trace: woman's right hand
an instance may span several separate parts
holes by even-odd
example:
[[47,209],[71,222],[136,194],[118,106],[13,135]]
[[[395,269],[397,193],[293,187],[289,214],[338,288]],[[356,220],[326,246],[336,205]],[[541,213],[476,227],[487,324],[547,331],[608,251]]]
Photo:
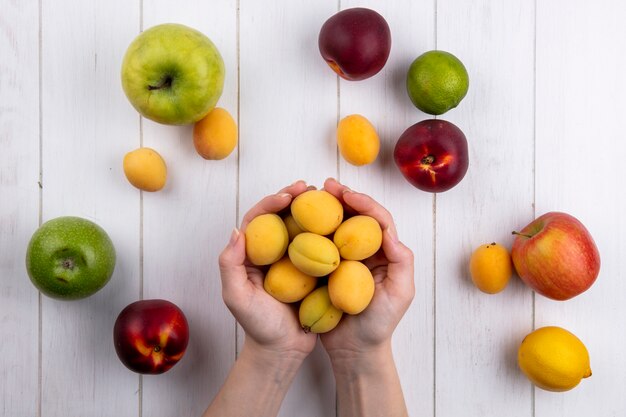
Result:
[[372,301],[362,313],[353,316],[345,314],[337,327],[331,331],[321,335],[321,340],[331,359],[336,355],[347,356],[357,355],[389,345],[393,331],[408,308],[415,294],[413,255],[412,251],[399,241],[392,216],[384,207],[367,195],[353,191],[333,179],[327,179],[324,185],[324,189],[335,196],[346,206],[360,214],[370,216],[377,220],[383,231],[382,249],[376,254],[364,261],[371,271],[375,281],[375,291]]

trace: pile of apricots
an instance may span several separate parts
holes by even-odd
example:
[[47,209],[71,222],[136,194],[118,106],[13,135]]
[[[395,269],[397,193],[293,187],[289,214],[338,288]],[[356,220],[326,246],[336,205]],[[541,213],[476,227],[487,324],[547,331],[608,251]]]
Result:
[[269,267],[264,280],[265,291],[282,303],[299,303],[299,320],[305,332],[325,333],[336,327],[344,314],[356,315],[364,311],[373,298],[375,286],[374,279],[369,269],[362,261],[375,254],[382,245],[382,229],[374,218],[363,215],[356,215],[346,219],[343,207],[339,200],[325,190],[309,190],[295,198],[288,209],[289,213],[282,218],[277,214],[265,214],[257,216],[250,222],[245,231],[247,258],[253,265]]

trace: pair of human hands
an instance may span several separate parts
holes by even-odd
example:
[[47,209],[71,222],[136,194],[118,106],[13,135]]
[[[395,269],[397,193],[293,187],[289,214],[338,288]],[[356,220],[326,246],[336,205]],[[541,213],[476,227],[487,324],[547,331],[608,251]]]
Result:
[[[240,231],[235,229],[228,244],[219,257],[223,300],[246,333],[246,338],[257,347],[273,354],[303,359],[315,348],[317,334],[303,332],[296,308],[275,299],[263,289],[264,269],[249,264],[246,259],[244,230],[252,219],[265,213],[277,213],[289,206],[294,198],[311,188],[301,180],[275,193],[264,198],[247,212],[242,221]],[[383,231],[382,247],[375,255],[363,261],[371,271],[375,281],[375,292],[369,307],[359,315],[345,315],[335,329],[319,336],[331,359],[336,352],[359,354],[376,348],[390,341],[392,333],[412,301],[415,290],[413,278],[413,255],[410,249],[399,241],[392,216],[386,209],[366,194],[355,192],[333,179],[327,179],[323,189],[332,194],[349,210],[372,217],[378,221]]]

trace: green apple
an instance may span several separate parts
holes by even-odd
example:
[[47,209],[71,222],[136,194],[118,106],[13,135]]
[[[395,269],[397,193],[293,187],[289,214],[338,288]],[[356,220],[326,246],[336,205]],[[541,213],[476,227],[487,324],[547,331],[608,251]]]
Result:
[[33,284],[43,293],[49,297],[68,300],[84,298],[93,294],[103,287],[109,280],[114,270],[116,258],[116,254],[112,241],[104,230],[96,224],[83,218],[67,216],[55,218],[44,223],[33,235],[28,246],[26,256],[26,269]]
[[203,118],[216,104],[222,93],[225,73],[223,60],[218,50],[208,37],[195,29],[179,24],[162,24],[147,29],[135,38],[129,46],[123,60],[121,74],[123,90],[134,108],[145,117],[162,124],[180,125],[191,124]]

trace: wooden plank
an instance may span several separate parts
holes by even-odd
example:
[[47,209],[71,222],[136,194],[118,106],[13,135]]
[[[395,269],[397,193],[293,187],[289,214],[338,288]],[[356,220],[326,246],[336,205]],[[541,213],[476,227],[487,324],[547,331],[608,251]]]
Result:
[[303,1],[286,4],[281,7],[270,7],[250,1],[241,1],[241,44],[241,98],[240,215],[261,198],[298,179],[302,179],[321,188],[324,179],[337,173],[335,145],[332,140],[336,118],[337,100],[336,80],[319,55],[317,44],[319,29],[325,20],[338,10],[336,2],[326,0],[312,5]]
[[26,249],[31,235],[38,228],[39,210],[39,48],[39,10],[35,1],[5,4],[0,20],[0,120],[0,146],[3,150],[0,154],[0,300],[0,333],[8,338],[0,346],[1,364],[0,371],[0,415],[31,416],[38,414],[39,350],[39,294],[27,276],[24,265]]
[[[237,173],[237,149],[226,159],[219,161],[206,161],[198,155],[193,146],[191,126],[179,127],[159,125],[144,118],[143,123],[144,146],[152,147],[162,154],[168,165],[168,184],[159,193],[144,193],[144,240],[144,298],[165,298],[177,304],[185,313],[190,325],[190,343],[183,360],[165,375],[143,378],[143,416],[200,415],[204,411],[224,380],[235,358],[235,322],[222,300],[217,258],[236,223]],[[192,1],[181,5],[175,1],[144,2],[143,25],[145,29],[160,23],[178,22],[200,30],[214,42],[223,57],[226,73],[224,90],[218,104],[237,118],[237,49],[236,38],[237,12],[235,0],[216,2]]]
[[[337,174],[336,146],[331,141],[337,116],[337,81],[319,55],[317,48],[317,38],[321,24],[337,10],[337,2],[326,0],[313,3],[302,1],[283,2],[279,7],[255,1],[240,1],[240,19],[241,88],[239,218],[260,199],[299,179],[320,187],[326,178]],[[334,382],[326,354],[319,346],[308,358],[296,378],[284,402],[280,416],[303,415],[304,409],[307,416],[331,416],[335,414]]]
[[470,78],[469,93],[458,107],[439,117],[457,125],[466,135],[469,143],[470,165],[465,179],[453,189],[437,196],[436,229],[436,416],[484,415],[531,416],[532,397],[530,386],[517,368],[516,361],[517,346],[532,326],[532,293],[515,278],[501,294],[490,296],[482,293],[472,285],[468,269],[470,255],[479,245],[496,241],[510,248],[512,241],[511,231],[533,215],[533,109],[534,7],[532,2],[505,3],[485,0],[470,3],[456,0],[439,0],[437,4],[437,48],[455,54],[467,67]]
[[593,375],[570,392],[560,395],[536,389],[536,417],[565,416],[572,417],[588,415],[617,416],[626,414],[626,399],[622,393],[626,382],[626,359],[623,354],[626,338],[621,320],[626,314],[626,307],[623,302],[626,286],[622,277],[626,267],[624,252],[626,245],[625,229],[626,195],[623,191],[622,161],[626,153],[622,123],[624,111],[623,98],[626,94],[626,58],[622,52],[626,28],[623,24],[626,14],[623,2],[605,1],[593,3],[557,1],[537,4],[537,114],[536,191],[537,215],[550,211],[564,211],[577,217],[588,229],[594,238],[600,252],[602,264],[598,280],[588,291],[571,300],[558,302],[536,295],[536,326],[553,325],[564,327],[578,336],[586,345],[590,355]]
[[108,285],[92,297],[74,302],[64,302],[42,297],[42,411],[45,416],[87,416],[136,415],[138,411],[138,378],[120,363],[113,348],[112,329],[117,315],[125,305],[137,298],[139,291],[139,194],[127,183],[122,170],[122,160],[125,153],[138,143],[138,116],[129,106],[122,91],[119,77],[122,56],[130,40],[139,32],[139,4],[122,1],[91,2],[58,1],[42,3],[42,37],[43,211],[43,221],[63,215],[76,215],[93,220],[108,232],[115,245],[118,257],[115,272]]
[[394,355],[408,409],[410,415],[430,415],[434,400],[434,330],[433,197],[416,189],[403,178],[393,161],[393,151],[397,140],[404,130],[414,123],[427,117],[413,106],[408,97],[405,86],[406,72],[412,60],[424,51],[434,48],[434,3],[412,3],[400,4],[393,2],[372,2],[342,1],[342,8],[367,7],[377,11],[386,19],[390,27],[392,39],[392,48],[388,62],[380,73],[369,79],[358,82],[340,81],[340,118],[354,113],[363,115],[375,125],[381,140],[381,150],[378,158],[373,164],[356,168],[340,158],[340,180],[350,187],[369,194],[386,207],[393,214],[400,238],[414,251],[416,295],[410,308],[394,333],[393,342]]

